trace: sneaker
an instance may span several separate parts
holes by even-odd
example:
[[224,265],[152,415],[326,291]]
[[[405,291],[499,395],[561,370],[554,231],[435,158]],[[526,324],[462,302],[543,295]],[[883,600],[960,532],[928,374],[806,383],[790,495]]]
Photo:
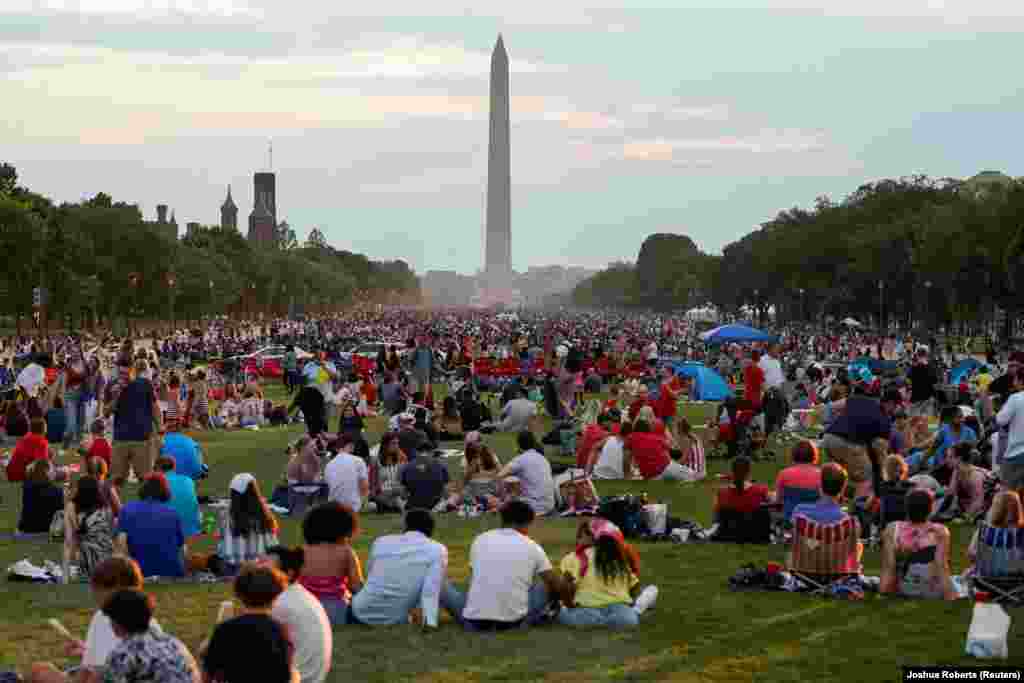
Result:
[[638,615],[641,615],[652,607],[656,602],[659,592],[657,586],[652,585],[646,587],[635,600],[634,607]]

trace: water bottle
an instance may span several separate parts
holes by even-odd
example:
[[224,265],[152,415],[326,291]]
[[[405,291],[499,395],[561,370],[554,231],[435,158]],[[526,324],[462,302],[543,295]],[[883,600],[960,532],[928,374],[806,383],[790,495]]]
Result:
[[967,636],[965,650],[968,655],[978,658],[1000,658],[1004,659],[1008,658],[1007,636],[1010,624],[1010,618],[1001,605],[988,602],[990,596],[986,593],[978,592],[972,618]]

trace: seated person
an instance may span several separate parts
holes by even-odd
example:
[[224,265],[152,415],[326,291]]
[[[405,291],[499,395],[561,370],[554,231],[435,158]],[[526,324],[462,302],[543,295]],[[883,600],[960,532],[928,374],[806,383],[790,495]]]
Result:
[[358,413],[356,409],[356,404],[352,402],[346,402],[342,404],[338,424],[338,434],[350,434],[354,440],[362,437],[364,428],[364,420]]
[[454,397],[449,395],[444,398],[440,414],[434,416],[434,424],[437,431],[439,441],[459,441],[463,440],[464,436],[462,429],[462,421],[458,410],[456,401]]
[[461,491],[449,499],[449,507],[456,508],[463,503],[473,505],[479,502],[484,509],[496,509],[499,498],[499,485],[498,476],[501,466],[493,452],[488,446],[479,442],[475,442],[465,446],[465,459],[466,463]]
[[580,524],[577,534],[577,546],[575,552],[567,554],[559,564],[564,580],[563,607],[558,614],[559,623],[570,626],[604,626],[615,629],[636,627],[642,614],[654,604],[658,595],[658,587],[651,585],[641,591],[639,578],[640,566],[638,554],[632,546],[626,543],[622,533],[613,523],[600,518],[592,518]]
[[[122,589],[142,590],[144,580],[137,563],[128,557],[118,556],[108,558],[95,569],[90,578],[90,587],[97,609],[93,614],[85,640],[71,643],[66,654],[81,658],[80,667],[72,674],[65,674],[49,663],[36,663],[32,667],[29,683],[101,683],[106,664],[111,653],[121,642],[121,638],[116,635],[110,620],[102,611],[102,607],[113,594]],[[163,633],[157,619],[151,619],[150,628],[157,633]]]
[[315,440],[307,435],[300,438],[295,447],[295,454],[290,458],[285,474],[288,484],[310,484],[319,482],[321,478],[322,464],[320,457],[317,452],[317,445]]
[[168,505],[176,511],[182,523],[183,532],[187,538],[199,534],[201,530],[201,516],[196,492],[195,483],[192,479],[175,472],[175,461],[173,457],[162,454],[156,461],[155,470],[163,473],[167,481],[171,496]]
[[312,509],[303,520],[302,527],[305,544],[303,551],[305,560],[300,582],[313,596],[319,599],[327,614],[331,624],[336,627],[347,623],[347,616],[352,593],[358,592],[363,587],[363,573],[359,558],[350,544],[358,531],[358,515],[349,507],[336,502],[328,502]]
[[907,505],[908,521],[894,521],[886,527],[882,540],[882,560],[880,593],[897,593],[909,597],[953,600],[957,597],[951,580],[950,563],[950,532],[944,525],[928,521],[932,511],[934,499],[930,491],[916,488],[907,494]]
[[488,531],[476,537],[470,548],[471,581],[468,594],[464,594],[447,582],[442,589],[441,606],[468,631],[503,631],[541,624],[548,607],[564,593],[564,583],[560,575],[554,571],[544,549],[528,536],[529,528],[536,517],[533,509],[525,500],[511,500],[501,508],[502,528]]
[[805,492],[810,491],[813,498],[817,497],[821,482],[821,472],[818,463],[818,454],[817,449],[812,442],[805,440],[798,443],[791,451],[791,459],[793,464],[779,472],[776,478],[775,487],[776,496],[783,504],[783,514],[786,520],[789,520],[800,496]]
[[400,416],[398,434],[399,444],[402,450],[412,459],[418,456],[421,451],[433,451],[435,447],[425,432],[417,427],[415,415],[405,413]]
[[113,522],[115,518],[103,495],[100,480],[90,476],[84,476],[77,481],[65,506],[64,516],[65,520],[64,556],[69,562],[76,561],[80,571],[84,576],[89,576],[113,554]]
[[[911,470],[926,469],[932,470],[941,469],[951,473],[952,468],[947,466],[946,455],[956,445],[962,443],[976,444],[978,440],[976,432],[969,426],[964,423],[963,411],[957,406],[948,406],[942,410],[941,419],[941,425],[930,446],[926,451],[912,455],[908,460]],[[940,481],[948,481],[948,479],[935,474]]]
[[595,444],[585,468],[594,479],[617,480],[623,480],[628,478],[625,469],[625,444],[633,430],[632,423],[626,422],[621,425],[616,433],[612,433],[602,441]]
[[555,486],[550,463],[543,454],[544,449],[538,442],[536,437],[532,432],[524,430],[517,435],[517,446],[520,454],[504,466],[497,476],[499,480],[512,476],[517,477],[520,483],[521,496],[532,508],[537,515],[546,515],[555,509]]
[[535,403],[529,400],[522,390],[518,390],[504,406],[501,411],[500,418],[493,426],[497,431],[506,432],[518,432],[530,428],[532,419],[537,415],[537,407]]
[[209,680],[226,682],[247,680],[280,683],[291,683],[300,679],[294,667],[293,652],[296,646],[284,625],[272,617],[273,606],[288,586],[288,578],[273,566],[249,564],[244,567],[234,582],[234,593],[242,604],[241,613],[218,624],[201,655],[204,670]]
[[87,460],[94,458],[102,458],[105,462],[109,470],[111,464],[112,452],[112,446],[105,436],[106,427],[105,423],[102,419],[98,419],[93,422],[90,429],[90,433],[84,437],[79,449],[79,453]]
[[180,432],[180,423],[176,421],[168,421],[160,454],[171,456],[175,462],[175,473],[196,480],[203,478],[205,473],[202,453],[197,442],[187,435]]
[[52,482],[50,477],[51,469],[49,461],[42,458],[29,464],[27,476],[22,485],[22,506],[17,528],[20,533],[29,534],[48,534],[55,513],[64,507],[63,489]]
[[[179,640],[152,628],[153,599],[141,590],[123,589],[112,594],[101,610],[110,619],[113,632],[122,641],[110,652],[103,681],[115,682],[120,681],[159,680],[163,683],[194,683],[201,678],[195,661],[187,649]],[[159,672],[159,679],[155,677],[154,672]]]
[[369,572],[364,587],[352,599],[349,617],[354,623],[376,626],[403,624],[418,610],[426,627],[438,627],[440,593],[446,579],[448,553],[445,546],[431,539],[434,528],[434,521],[430,512],[424,509],[410,509],[405,516],[405,533],[381,536],[376,539],[371,548],[368,561]]
[[240,403],[234,395],[228,395],[220,404],[217,415],[213,419],[215,427],[225,429],[231,429],[239,427],[240,409]]
[[632,463],[636,463],[642,477],[647,480],[692,481],[696,479],[696,474],[689,468],[671,459],[669,450],[670,446],[665,434],[653,433],[650,424],[644,420],[637,420],[633,426],[633,431],[625,441],[626,452],[624,466],[624,472],[628,473],[632,471]]
[[122,507],[115,531],[115,549],[132,557],[139,564],[144,576],[182,577],[186,574],[184,558],[185,537],[182,523],[176,511],[168,505],[171,496],[166,477],[161,473],[149,473],[144,478],[139,491],[140,499],[126,504]]
[[278,545],[277,533],[279,526],[276,518],[270,511],[261,493],[257,480],[250,473],[241,473],[233,477],[229,485],[230,495],[230,503],[228,509],[221,509],[219,516],[219,526],[220,538],[217,549],[217,556],[224,562],[229,572],[236,569],[246,562],[265,560],[268,548]]
[[399,473],[399,482],[408,495],[405,506],[410,509],[417,508],[431,510],[444,498],[447,485],[450,479],[447,467],[438,459],[432,456],[432,448],[430,444],[426,443],[420,445],[421,451],[419,456],[412,461],[401,466]]
[[[1000,491],[995,496],[984,521],[988,527],[1000,529],[1018,529],[1024,526],[1024,506],[1019,495],[1016,491]],[[971,566],[964,574],[972,573],[977,556],[978,529],[976,528],[972,535],[967,554]]]
[[245,389],[242,401],[239,407],[239,426],[243,428],[255,426],[262,426],[265,422],[263,401],[258,395],[258,389],[252,385],[248,385]]
[[952,468],[952,476],[946,498],[949,503],[943,502],[942,508],[956,514],[962,515],[972,519],[984,511],[986,481],[994,475],[988,470],[973,464],[974,443],[964,442],[953,447],[949,461]]
[[728,542],[768,542],[771,526],[770,512],[762,507],[774,498],[767,486],[763,484],[748,483],[751,472],[752,462],[747,456],[737,456],[732,463],[732,485],[720,488],[717,493],[713,509],[713,518],[718,527],[713,540]]
[[404,510],[406,505],[407,493],[401,481],[401,468],[409,461],[400,447],[397,434],[393,432],[389,432],[382,437],[378,454],[374,462],[370,466],[370,500],[376,504],[378,512],[400,512]]
[[586,468],[593,456],[596,448],[607,439],[613,427],[612,414],[606,411],[599,414],[595,423],[587,425],[577,440],[576,457],[576,468]]
[[322,604],[301,585],[300,579],[304,564],[304,554],[301,548],[289,549],[282,546],[276,546],[268,550],[268,554],[273,561],[275,567],[287,576],[288,586],[274,601],[270,614],[274,619],[286,627],[291,635],[294,648],[294,664],[300,676],[301,683],[324,683],[332,664],[333,637],[330,623]]
[[[792,518],[802,517],[813,523],[821,525],[834,525],[851,518],[841,507],[848,481],[846,470],[837,463],[828,463],[821,468],[821,497],[818,502],[798,505],[794,510]],[[846,558],[834,568],[841,573],[860,573],[860,558],[863,552],[863,544],[857,540],[855,557]],[[787,566],[793,568],[792,549],[787,558]],[[797,533],[793,538],[794,547],[802,540]]]
[[46,421],[40,417],[30,419],[30,432],[21,437],[16,444],[10,460],[6,467],[7,481],[12,482],[23,482],[26,477],[28,466],[33,462],[39,460],[45,460],[49,462],[50,458],[49,446],[46,436]]

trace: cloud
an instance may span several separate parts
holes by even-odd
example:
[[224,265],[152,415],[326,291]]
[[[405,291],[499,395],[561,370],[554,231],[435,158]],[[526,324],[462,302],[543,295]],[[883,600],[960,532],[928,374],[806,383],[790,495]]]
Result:
[[66,14],[78,16],[99,15],[126,15],[139,18],[165,17],[179,15],[194,17],[229,18],[261,18],[264,12],[240,0],[6,0],[0,7],[0,15],[21,14],[54,15]]

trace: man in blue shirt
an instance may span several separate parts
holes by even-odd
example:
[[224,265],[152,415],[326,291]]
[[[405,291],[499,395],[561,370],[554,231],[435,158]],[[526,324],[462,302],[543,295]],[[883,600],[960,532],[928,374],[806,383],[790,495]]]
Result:
[[423,623],[430,627],[437,627],[441,589],[445,581],[449,553],[445,546],[430,539],[434,528],[434,521],[429,511],[421,509],[412,509],[405,516],[405,533],[379,537],[371,547],[367,568],[367,579],[365,585],[352,599],[350,613],[355,622],[367,625],[390,625],[406,623],[412,610],[418,608],[422,611]]
[[796,506],[793,511],[793,516],[801,515],[820,524],[830,524],[837,523],[849,515],[841,509],[840,505],[847,483],[847,474],[844,468],[837,463],[828,463],[821,468],[821,492],[822,496],[816,503],[805,503]]
[[892,429],[891,415],[898,409],[901,398],[895,390],[888,390],[879,401],[869,398],[860,388],[847,400],[843,410],[827,429],[822,445],[832,460],[843,465],[856,488],[857,497],[868,498],[880,481],[880,458],[885,453]]
[[109,410],[114,416],[114,440],[110,476],[118,488],[122,488],[132,467],[139,476],[152,471],[156,456],[156,449],[151,446],[150,438],[159,419],[160,412],[153,386],[145,376],[149,366],[145,360],[139,360],[135,367],[135,379],[124,386],[116,395]]
[[202,478],[203,468],[202,453],[197,443],[190,437],[180,432],[177,420],[173,419],[167,421],[166,430],[160,455],[173,457],[176,464],[175,473],[194,480]]

